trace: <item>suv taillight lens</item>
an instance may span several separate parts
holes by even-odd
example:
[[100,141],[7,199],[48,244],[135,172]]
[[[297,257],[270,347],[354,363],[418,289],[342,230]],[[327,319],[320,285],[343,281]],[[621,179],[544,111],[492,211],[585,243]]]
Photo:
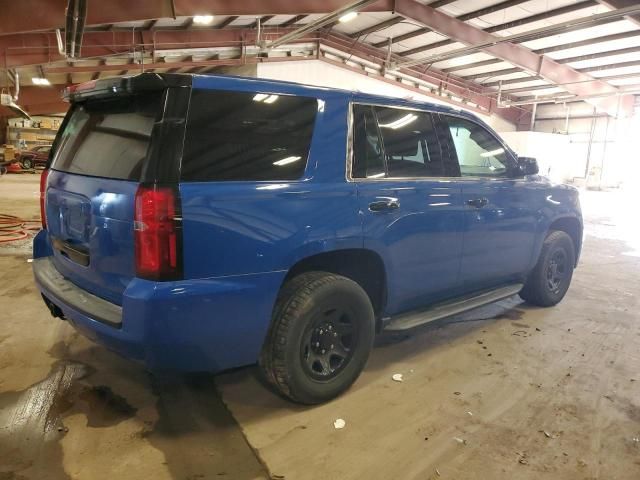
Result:
[[181,256],[181,224],[179,196],[176,189],[172,187],[153,185],[148,186],[140,185],[136,193],[135,202],[135,220],[134,225],[136,273],[138,277],[154,280],[172,280],[179,279],[182,273]]
[[49,171],[50,170],[46,169],[42,171],[40,179],[40,207],[42,227],[43,229],[47,228],[46,220],[45,199],[46,190]]

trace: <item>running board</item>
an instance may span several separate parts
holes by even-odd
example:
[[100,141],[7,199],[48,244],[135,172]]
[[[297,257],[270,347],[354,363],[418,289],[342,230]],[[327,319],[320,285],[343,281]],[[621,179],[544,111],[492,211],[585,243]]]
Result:
[[472,309],[507,298],[519,292],[522,288],[524,284],[513,284],[493,290],[451,301],[438,304],[423,310],[408,312],[397,316],[390,319],[384,330],[391,331],[399,331],[406,330],[437,320],[465,312]]

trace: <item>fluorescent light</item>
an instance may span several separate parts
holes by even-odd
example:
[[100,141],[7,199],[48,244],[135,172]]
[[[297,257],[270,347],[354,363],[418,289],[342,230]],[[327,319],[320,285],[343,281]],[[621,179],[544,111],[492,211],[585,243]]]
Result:
[[302,158],[299,156],[290,156],[274,162],[273,161],[273,165],[279,166],[283,166],[289,164],[299,161]]
[[348,22],[354,19],[358,16],[358,13],[354,11],[347,13],[340,17],[339,18],[339,22],[344,23]]
[[50,85],[50,81],[46,78],[40,77],[32,77],[32,83],[35,85],[46,86]]
[[211,24],[214,18],[214,15],[210,15],[206,14],[208,15],[195,15],[193,18],[193,22],[194,24],[203,25],[207,25]]
[[481,157],[486,158],[491,157],[504,153],[504,149],[502,148],[500,148],[498,149],[486,152],[480,154]]
[[387,124],[380,124],[379,126],[383,128],[387,128],[396,129],[403,127],[411,123],[417,119],[417,115],[413,114],[408,114],[394,121]]
[[272,95],[260,93],[257,93],[253,98],[254,101],[262,102],[270,104],[275,102],[279,97],[278,95]]

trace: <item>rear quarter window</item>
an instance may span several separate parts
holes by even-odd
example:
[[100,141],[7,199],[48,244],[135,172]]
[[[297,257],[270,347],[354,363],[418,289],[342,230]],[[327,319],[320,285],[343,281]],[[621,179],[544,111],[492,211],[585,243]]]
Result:
[[191,97],[181,172],[181,178],[185,181],[239,181],[294,180],[302,176],[306,166],[318,105],[316,98],[253,92],[243,92],[208,90],[194,90]]

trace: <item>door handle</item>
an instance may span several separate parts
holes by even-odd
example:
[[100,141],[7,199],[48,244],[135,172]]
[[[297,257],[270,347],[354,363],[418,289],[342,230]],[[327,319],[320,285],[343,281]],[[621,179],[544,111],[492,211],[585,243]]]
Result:
[[379,197],[379,199],[369,204],[369,210],[372,212],[378,212],[394,210],[400,208],[400,203],[397,198],[389,197]]
[[478,208],[478,209],[483,207],[487,205],[489,202],[488,198],[482,197],[481,198],[471,199],[467,200],[467,204],[472,207]]

